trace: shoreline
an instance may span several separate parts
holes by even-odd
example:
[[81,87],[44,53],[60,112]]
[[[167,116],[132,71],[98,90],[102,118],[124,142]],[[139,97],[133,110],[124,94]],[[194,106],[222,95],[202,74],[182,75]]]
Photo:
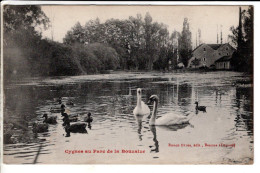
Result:
[[[40,86],[49,85],[56,85],[73,84],[81,82],[97,81],[104,80],[137,80],[142,79],[163,78],[169,80],[173,77],[177,77],[180,79],[179,82],[182,82],[182,75],[188,76],[189,80],[194,80],[198,75],[205,75],[209,77],[209,76],[205,74],[210,74],[211,77],[217,75],[219,78],[228,76],[233,77],[246,77],[249,79],[241,79],[241,84],[245,83],[245,84],[249,83],[253,83],[252,76],[248,74],[242,72],[228,71],[220,71],[200,72],[196,71],[176,72],[172,72],[152,71],[112,71],[108,74],[94,74],[88,75],[66,76],[57,76],[41,77],[43,76],[35,77],[28,77],[20,78],[20,77],[13,79],[8,79],[8,81],[5,81],[5,85],[7,88],[10,86],[36,85]],[[168,81],[171,82],[177,82],[175,81]]]

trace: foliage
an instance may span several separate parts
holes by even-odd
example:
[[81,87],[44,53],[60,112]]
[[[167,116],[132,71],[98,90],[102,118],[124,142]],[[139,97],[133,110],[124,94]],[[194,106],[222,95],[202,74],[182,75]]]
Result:
[[[153,22],[151,15],[148,12],[143,19],[141,15],[137,13],[136,17],[131,16],[126,20],[110,19],[104,22],[105,23],[100,23],[99,19],[88,21],[83,27],[78,23],[69,31],[67,33],[64,39],[64,44],[71,45],[77,43],[86,45],[94,43],[103,43],[108,45],[116,50],[119,60],[119,68],[124,69],[130,69],[143,70],[145,69],[152,70],[155,63],[163,62],[169,60],[167,59],[168,54],[163,53],[166,50],[167,53],[172,49],[172,44],[169,44],[169,33],[167,28],[164,24],[160,24],[156,22]],[[156,61],[160,58],[160,61]],[[163,66],[165,65],[161,64],[162,68]]]
[[238,71],[253,73],[253,7],[249,6],[248,10],[245,10],[241,12],[240,8],[239,26],[235,27],[231,27],[232,35],[229,36],[232,42],[233,43],[237,46],[237,50],[232,56],[232,58],[231,63],[235,70]]
[[67,33],[63,41],[64,41],[65,44],[70,45],[77,43],[83,43],[84,45],[84,39],[83,41],[84,35],[84,30],[80,23],[78,21],[73,28],[69,31]]
[[21,29],[21,28],[25,29],[36,28],[34,27],[39,26],[43,25],[43,26],[46,30],[49,26],[49,20],[47,16],[44,13],[39,6],[33,5],[5,5],[4,8],[3,19],[4,17],[4,32],[7,33],[15,31]]
[[[103,71],[120,69],[151,70],[163,70],[168,69],[170,65],[176,67],[179,62],[186,63],[190,56],[191,42],[191,35],[189,28],[188,19],[184,20],[182,33],[175,31],[170,34],[166,25],[153,21],[152,16],[148,13],[143,17],[139,14],[132,16],[125,20],[110,19],[101,24],[100,19],[91,20],[82,25],[78,22],[69,30],[63,40],[63,43],[58,43],[41,37],[41,28],[48,28],[50,24],[48,18],[43,12],[39,6],[32,5],[18,6],[6,5],[4,8],[4,59],[5,70],[5,74],[11,76],[17,76],[21,75],[32,76],[63,75],[73,75],[98,73]],[[177,52],[181,54],[180,59],[178,59]]]
[[189,25],[188,20],[189,19],[185,18],[183,24],[183,28],[181,36],[180,47],[180,52],[181,60],[186,68],[187,64],[188,66],[188,61],[191,56],[192,49],[191,34],[190,30],[189,29]]
[[99,60],[101,63],[101,70],[116,70],[119,65],[119,60],[117,52],[112,48],[106,45],[99,43],[94,43],[86,46],[86,51],[88,51],[94,54],[97,60]]
[[41,62],[47,62],[45,58],[41,59],[42,55],[37,51],[41,44],[41,33],[37,29],[43,26],[46,29],[49,25],[49,20],[46,16],[41,10],[40,6],[30,5],[23,5],[19,6],[11,5],[5,5],[3,13],[3,27],[4,35],[3,39],[4,45],[4,66],[5,64],[4,73],[7,77],[14,74],[17,75],[31,75],[36,68],[39,72],[39,67]]
[[[46,39],[41,39],[41,33],[36,29],[41,25],[48,26],[48,19],[38,6],[5,6],[4,17],[5,15],[4,21],[5,31],[4,38],[4,64],[5,66],[4,71],[6,79],[10,77],[29,76],[77,75],[80,74],[90,74],[99,72],[103,70],[109,70],[118,68],[119,64],[119,57],[115,49],[106,44],[98,43],[84,44],[86,40],[82,40],[85,34],[82,26],[78,22],[72,29],[72,31],[67,34],[65,44],[56,42]],[[90,22],[87,25],[92,27],[99,23],[95,20],[94,24]],[[14,14],[18,15],[15,18]],[[97,36],[94,34],[93,38]]]
[[200,59],[194,58],[191,62],[191,64],[195,66],[195,68],[200,65]]

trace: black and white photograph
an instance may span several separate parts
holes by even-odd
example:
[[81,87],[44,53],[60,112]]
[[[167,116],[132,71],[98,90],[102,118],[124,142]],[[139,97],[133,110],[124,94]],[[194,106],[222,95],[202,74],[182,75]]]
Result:
[[1,4],[2,8],[2,80],[3,144],[2,155],[4,164],[199,164],[249,165],[254,164],[254,95],[253,91],[254,29],[254,6],[250,5],[127,5],[19,4]]

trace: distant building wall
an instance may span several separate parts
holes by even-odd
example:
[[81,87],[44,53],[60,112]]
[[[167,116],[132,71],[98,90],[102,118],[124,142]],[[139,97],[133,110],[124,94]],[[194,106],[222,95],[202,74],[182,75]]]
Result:
[[[235,50],[230,44],[226,43],[227,44],[203,44],[196,48],[192,53],[192,57],[189,61],[188,64],[188,68],[198,68],[204,66],[210,67],[210,66],[215,64],[215,61],[224,56],[231,55],[232,55]],[[192,62],[195,58],[199,60],[199,65],[196,65],[192,64]]]
[[216,69],[231,69],[230,61],[225,61],[223,62],[216,62]]

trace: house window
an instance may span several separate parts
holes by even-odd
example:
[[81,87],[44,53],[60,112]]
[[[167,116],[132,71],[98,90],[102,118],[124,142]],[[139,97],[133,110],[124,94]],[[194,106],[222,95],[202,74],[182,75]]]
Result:
[[206,61],[206,58],[203,58],[203,61]]
[[226,54],[229,55],[229,53]]
[[204,48],[204,51],[206,51],[206,48]]
[[218,54],[221,55],[221,53]]
[[225,49],[228,50],[228,48]]

